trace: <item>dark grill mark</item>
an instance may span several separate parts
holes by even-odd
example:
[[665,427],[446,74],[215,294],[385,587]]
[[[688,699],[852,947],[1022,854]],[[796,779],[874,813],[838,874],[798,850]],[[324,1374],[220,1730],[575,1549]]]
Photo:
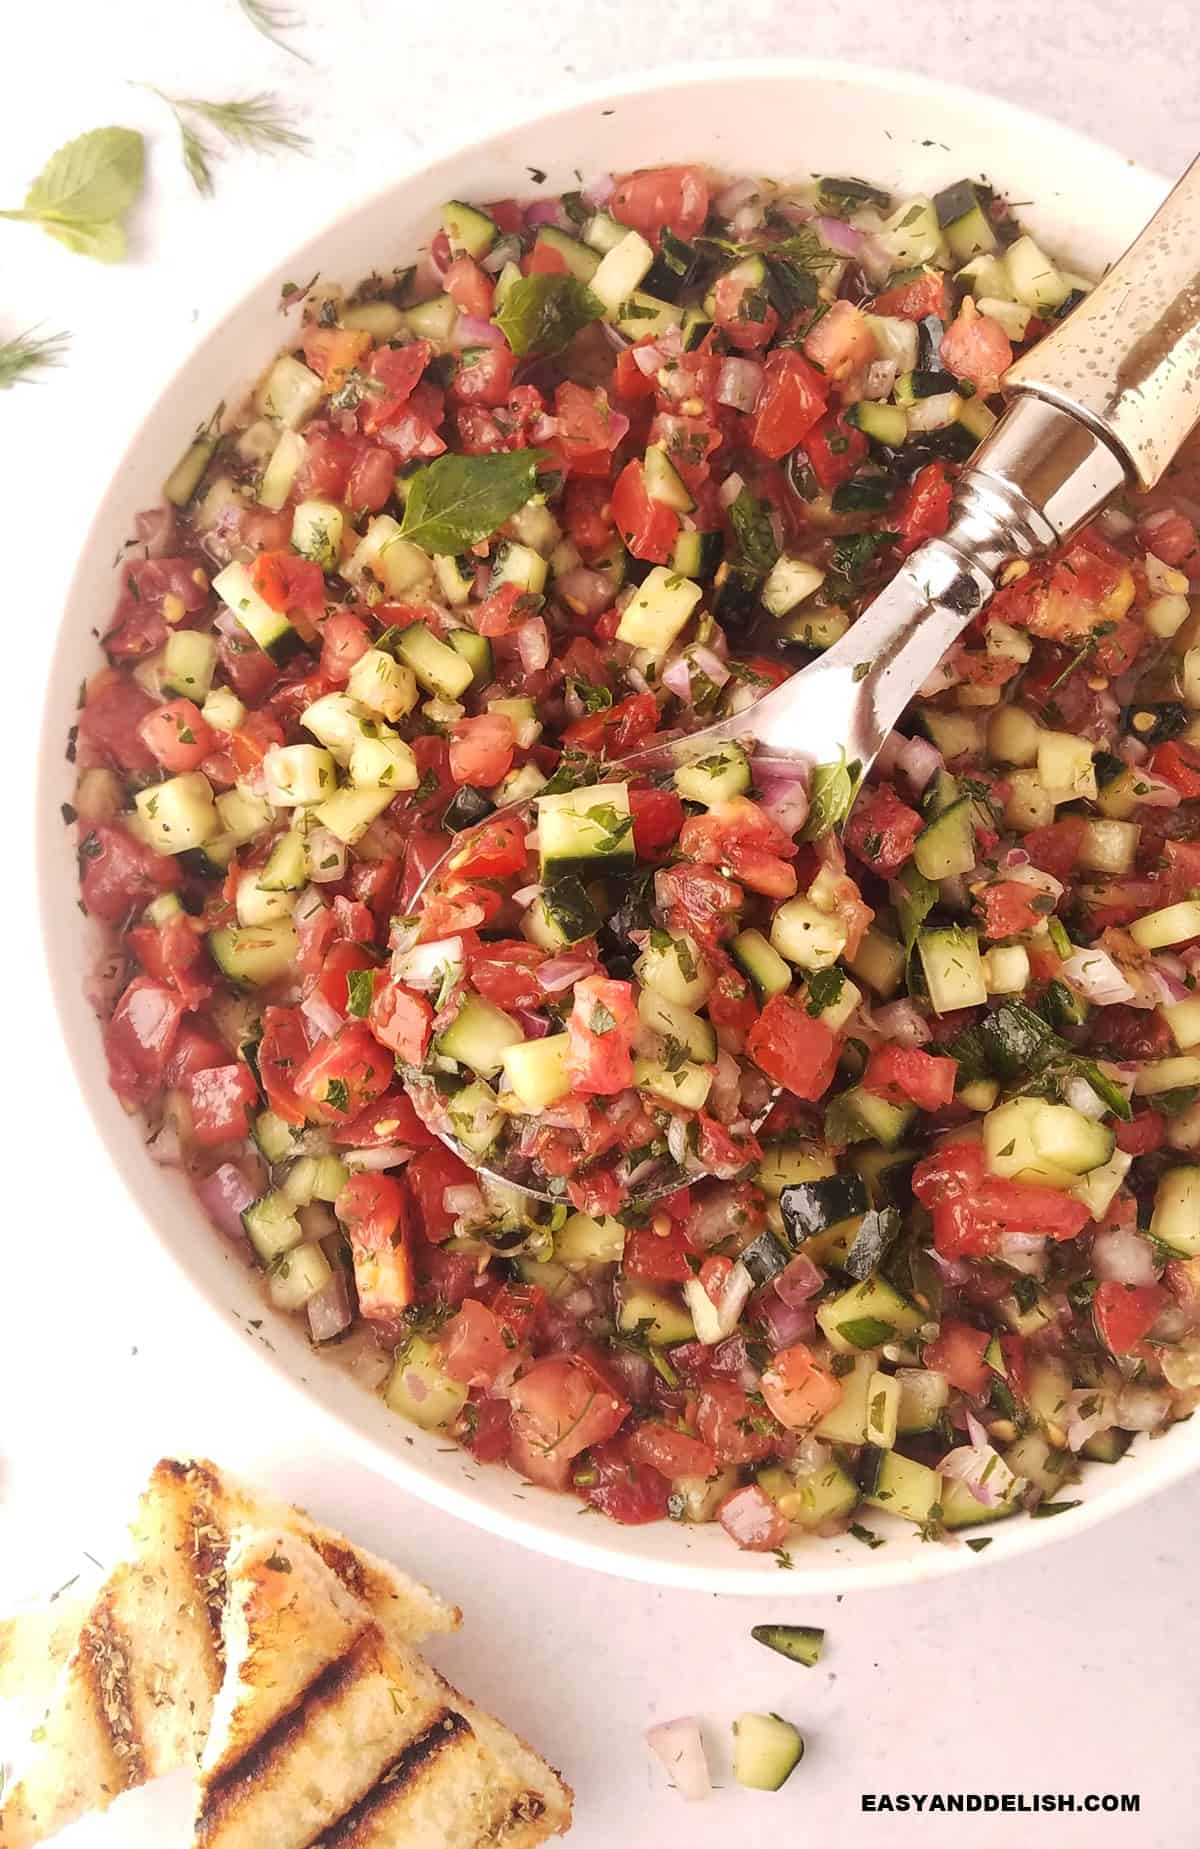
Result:
[[422,1734],[412,1741],[385,1769],[371,1788],[313,1845],[311,1849],[351,1849],[358,1835],[377,1813],[392,1805],[446,1749],[472,1736],[470,1725],[462,1715],[452,1710],[443,1710]]

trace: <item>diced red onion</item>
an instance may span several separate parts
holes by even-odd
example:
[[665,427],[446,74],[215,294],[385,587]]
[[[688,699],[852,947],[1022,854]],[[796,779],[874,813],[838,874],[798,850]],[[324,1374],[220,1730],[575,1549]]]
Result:
[[947,656],[930,673],[919,689],[919,693],[922,698],[929,699],[933,698],[957,684],[961,678],[961,674],[951,658]]
[[581,191],[581,199],[595,211],[598,211],[607,205],[615,189],[615,181],[611,173],[606,172],[599,175],[589,182]]
[[526,208],[524,216],[526,225],[533,227],[548,225],[554,225],[561,229],[567,229],[563,222],[564,215],[557,196],[536,201]]
[[507,344],[502,330],[492,322],[472,315],[459,314],[450,336],[450,344],[459,351],[481,347],[502,347]]
[[1157,1280],[1159,1266],[1156,1262],[1154,1247],[1136,1231],[1115,1228],[1097,1233],[1092,1241],[1091,1262],[1095,1275],[1103,1280],[1136,1287],[1152,1284]]
[[742,206],[733,214],[730,225],[734,238],[744,239],[759,229],[765,221],[765,210],[761,202],[752,200]]
[[899,371],[898,361],[892,359],[880,359],[870,363],[866,372],[863,389],[863,398],[873,401],[885,400],[892,394]]
[[311,1339],[318,1343],[332,1340],[350,1326],[353,1320],[353,1311],[347,1275],[341,1268],[336,1268],[327,1283],[308,1300],[306,1307]]
[[1094,947],[1078,950],[1061,965],[1061,978],[1087,1000],[1100,1007],[1131,1001],[1135,992],[1112,957],[1104,950]]
[[979,1503],[986,1507],[996,1507],[1006,1500],[1017,1479],[1003,1458],[987,1443],[977,1443],[952,1449],[938,1467],[943,1476],[962,1482]]
[[587,617],[598,616],[611,605],[616,593],[611,576],[580,564],[555,580],[554,590],[577,614]]
[[729,679],[729,671],[720,656],[705,644],[695,644],[689,652],[692,661],[697,669],[716,687],[723,687]]
[[1024,884],[1057,900],[1062,896],[1065,890],[1064,884],[1052,875],[1028,863],[1013,863],[1008,869],[1009,877],[1015,881]]
[[914,1002],[907,998],[873,1010],[873,1018],[876,1026],[885,1038],[907,1048],[921,1047],[933,1038],[929,1025]]
[[773,1355],[799,1342],[808,1340],[815,1332],[815,1314],[807,1303],[787,1303],[773,1290],[764,1293],[755,1309],[755,1316],[764,1331],[769,1349]]
[[550,656],[550,643],[546,624],[540,616],[524,622],[515,632],[516,643],[522,667],[527,674],[537,673],[548,664]]
[[677,698],[685,702],[691,702],[691,674],[687,654],[678,654],[662,670],[660,677],[663,685]]
[[876,768],[885,778],[893,775],[901,752],[909,741],[899,731],[891,731],[885,740],[876,758]]
[[1140,805],[1171,810],[1179,806],[1182,800],[1181,792],[1164,779],[1150,773],[1146,773],[1139,779],[1138,800]]
[[689,1801],[705,1800],[711,1793],[711,1784],[698,1721],[689,1717],[658,1724],[646,1731],[645,1739],[650,1750],[664,1767],[682,1797]]
[[462,937],[451,937],[394,949],[391,964],[393,978],[409,987],[426,992],[440,987],[447,969],[460,970],[465,960]]
[[[1151,972],[1160,989],[1162,1003],[1169,1005],[1189,998],[1192,992],[1188,985],[1160,954],[1152,959]],[[1180,962],[1181,969],[1187,967]]]
[[159,507],[139,512],[135,517],[135,530],[138,543],[148,559],[157,559],[171,555],[175,537],[176,516],[173,507]]
[[635,364],[644,376],[654,376],[663,364],[663,356],[658,346],[653,342],[641,347],[635,346],[632,350],[632,356]]
[[1163,1423],[1170,1409],[1170,1395],[1167,1391],[1127,1383],[1122,1389],[1117,1399],[1115,1423],[1125,1430],[1150,1431]]
[[[1097,524],[1107,538],[1118,539],[1125,536],[1134,529],[1136,523],[1132,517],[1116,507],[1109,507],[1098,516]],[[1162,523],[1163,515],[1157,514],[1146,517],[1142,524],[1149,529],[1151,521]],[[1166,510],[1165,518],[1173,518],[1173,510]]]
[[824,1282],[824,1274],[809,1256],[801,1252],[788,1265],[774,1280],[774,1288],[779,1297],[787,1304],[797,1307],[804,1305],[820,1290]]
[[306,837],[310,878],[315,883],[327,883],[339,881],[345,876],[347,860],[346,846],[330,831],[319,826],[313,828]]
[[812,221],[814,228],[827,246],[842,255],[854,258],[860,254],[864,241],[864,233],[849,223],[836,217],[818,216]]
[[539,884],[535,883],[523,887],[512,894],[513,903],[524,909],[531,905],[540,894],[542,889]]
[[1083,1115],[1095,1121],[1102,1119],[1109,1108],[1096,1092],[1086,1078],[1079,1074],[1074,1074],[1063,1085],[1063,1101]]
[[722,508],[728,509],[737,498],[745,484],[742,477],[734,472],[725,477],[718,491],[718,500]]
[[1064,1425],[1068,1446],[1073,1452],[1077,1452],[1095,1435],[1111,1428],[1114,1422],[1114,1402],[1110,1395],[1093,1388],[1082,1388],[1071,1392],[1066,1401]]
[[214,1224],[230,1238],[241,1238],[244,1234],[241,1214],[257,1199],[257,1191],[248,1181],[240,1169],[234,1163],[225,1163],[201,1180],[195,1182],[195,1191]]
[[522,1027],[526,1039],[538,1039],[549,1035],[550,1025],[546,1016],[531,1009],[513,1008],[511,1011]]
[[521,254],[520,240],[514,236],[506,236],[500,238],[486,254],[478,260],[481,267],[490,275],[497,276],[509,262],[518,262]]
[[86,999],[97,1015],[106,1020],[111,1014],[127,982],[127,964],[124,951],[117,945],[103,945],[96,953],[89,965],[85,988]]
[[407,1163],[415,1152],[411,1146],[402,1144],[391,1144],[383,1146],[361,1149],[344,1149],[339,1152],[349,1168],[356,1171],[382,1172],[402,1166]]
[[606,1371],[614,1376],[625,1397],[634,1404],[643,1405],[650,1400],[656,1375],[649,1356],[629,1348],[613,1348],[606,1353],[605,1362]]
[[715,1071],[707,1105],[710,1114],[723,1123],[729,1123],[738,1116],[741,1084],[741,1068],[732,1055],[723,1049],[719,1049],[715,1066]]
[[445,1211],[456,1218],[469,1217],[482,1219],[486,1213],[486,1205],[482,1191],[475,1184],[463,1183],[450,1185],[444,1189],[442,1204]]
[[344,1024],[344,1017],[325,997],[319,989],[314,989],[301,1004],[301,1013],[320,1038],[335,1034]]
[[997,1249],[1004,1262],[1014,1269],[1031,1276],[1041,1276],[1044,1268],[1045,1235],[1011,1232],[1000,1235]]
[[730,184],[714,201],[714,208],[719,217],[729,219],[744,205],[757,197],[760,191],[759,182],[751,178],[742,178]]
[[760,805],[785,833],[794,836],[805,824],[810,809],[808,767],[798,764],[793,767],[765,766],[757,776]]
[[753,410],[762,384],[763,368],[758,362],[741,358],[731,357],[723,360],[717,376],[715,394],[717,402],[740,412],[749,412]]
[[920,737],[915,737],[904,743],[897,756],[897,767],[914,793],[921,794],[935,774],[944,767],[944,759],[941,752],[929,741]]
[[743,1309],[753,1290],[753,1281],[749,1272],[740,1260],[735,1260],[730,1273],[723,1286],[717,1308],[717,1318],[722,1338],[732,1333],[740,1320]]
[[546,994],[559,994],[593,972],[594,964],[592,960],[575,953],[567,953],[549,959],[534,972],[538,984]]

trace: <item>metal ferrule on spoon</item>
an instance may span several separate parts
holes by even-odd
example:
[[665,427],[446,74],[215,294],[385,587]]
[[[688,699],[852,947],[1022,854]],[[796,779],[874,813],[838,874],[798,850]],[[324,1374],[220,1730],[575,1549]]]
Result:
[[[909,703],[953,643],[992,597],[1007,563],[1045,556],[1098,513],[1123,485],[1153,488],[1200,419],[1200,164],[1195,161],[1118,263],[1070,315],[1010,368],[1004,383],[1011,402],[957,483],[947,532],[921,545],[843,637],[817,661],[738,716],[608,766],[605,770],[663,772],[735,739],[752,748],[756,761],[812,765],[845,759],[865,775]],[[554,1198],[475,1162],[481,1175],[539,1199]],[[415,904],[447,865],[445,856],[424,881]],[[496,814],[519,814],[528,806],[517,804]]]

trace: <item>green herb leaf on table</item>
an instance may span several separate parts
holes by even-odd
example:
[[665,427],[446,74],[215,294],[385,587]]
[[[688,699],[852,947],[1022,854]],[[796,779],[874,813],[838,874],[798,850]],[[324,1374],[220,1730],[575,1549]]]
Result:
[[543,273],[523,277],[513,283],[494,319],[517,357],[558,353],[585,326],[601,317],[604,307],[580,279],[570,275]]
[[806,841],[818,840],[838,828],[848,815],[856,797],[861,777],[861,764],[857,761],[848,764],[844,757],[838,764],[817,765],[812,777],[809,814],[800,839]]
[[729,510],[741,557],[753,572],[764,575],[770,571],[779,555],[767,502],[758,498],[743,485]]
[[18,383],[29,382],[43,369],[61,364],[69,344],[69,336],[63,333],[40,335],[35,327],[0,343],[0,390],[7,389]]
[[528,449],[474,456],[448,454],[417,471],[412,477],[400,536],[435,554],[457,554],[491,535],[529,499],[534,490],[538,463],[546,459],[546,451]]
[[302,16],[283,5],[273,4],[271,0],[238,0],[241,9],[248,20],[260,34],[290,55],[305,63],[312,63],[307,57],[286,41],[283,34],[300,29],[305,23]]
[[126,255],[125,215],[138,199],[144,182],[145,142],[139,131],[112,126],[89,131],[56,151],[30,187],[22,207],[0,210],[0,217],[35,223],[73,252],[105,262],[118,262]]

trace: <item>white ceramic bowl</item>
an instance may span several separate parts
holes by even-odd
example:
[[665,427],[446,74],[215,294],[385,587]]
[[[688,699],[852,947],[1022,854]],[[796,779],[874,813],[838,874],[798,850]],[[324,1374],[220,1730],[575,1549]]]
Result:
[[[137,509],[152,505],[185,440],[218,400],[249,386],[282,339],[276,303],[283,276],[321,273],[353,282],[374,267],[399,262],[430,236],[442,200],[530,194],[530,166],[545,170],[547,192],[566,190],[582,176],[675,160],[706,160],[729,172],[794,177],[814,170],[861,175],[905,193],[930,191],[964,175],[984,175],[1022,206],[1022,218],[1049,248],[1085,271],[1096,271],[1117,254],[1160,200],[1164,182],[1097,144],[1008,104],[911,76],[807,61],[774,60],[656,73],[584,92],[411,168],[343,214],[251,287],[189,355],[130,444],[95,519],[68,598],[48,693],[40,786],[41,892],[47,948],[65,1036],[96,1125],[144,1220],[220,1318],[264,1315],[256,1281],[209,1226],[182,1182],[147,1158],[138,1129],[107,1088],[99,1031],[83,997],[86,928],[75,905],[75,866],[57,808],[71,793],[62,742],[74,715],[81,661],[98,660],[92,626],[114,597],[110,565]],[[1182,1476],[1200,1460],[1200,1420],[1182,1424],[1153,1444],[1140,1439],[1122,1465],[1086,1472],[1082,1507],[1047,1524],[1018,1519],[996,1525],[993,1546],[980,1558],[960,1545],[923,1545],[910,1525],[871,1516],[889,1545],[871,1551],[850,1538],[796,1541],[793,1572],[780,1574],[773,1559],[737,1550],[719,1528],[662,1524],[625,1529],[597,1518],[581,1524],[575,1499],[522,1485],[506,1468],[464,1470],[464,1458],[435,1437],[408,1428],[335,1368],[316,1361],[298,1322],[274,1318],[270,1364],[337,1425],[335,1438],[396,1484],[475,1524],[562,1558],[622,1576],[714,1592],[787,1594],[865,1588],[979,1567],[1067,1536]]]

